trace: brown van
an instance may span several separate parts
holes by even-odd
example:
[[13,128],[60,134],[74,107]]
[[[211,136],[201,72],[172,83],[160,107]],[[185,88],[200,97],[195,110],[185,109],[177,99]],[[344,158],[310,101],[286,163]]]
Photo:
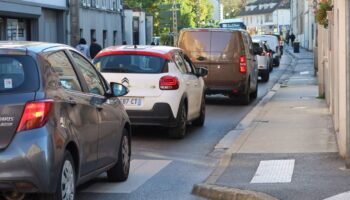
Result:
[[258,50],[254,51],[251,38],[247,32],[243,30],[213,29],[183,29],[180,33],[178,45],[189,56],[196,67],[206,67],[208,70],[208,74],[205,78],[205,82],[207,87],[207,94],[222,94],[227,95],[230,97],[239,97],[243,104],[248,104],[251,98],[256,98],[258,89],[258,71],[255,54],[259,53]]

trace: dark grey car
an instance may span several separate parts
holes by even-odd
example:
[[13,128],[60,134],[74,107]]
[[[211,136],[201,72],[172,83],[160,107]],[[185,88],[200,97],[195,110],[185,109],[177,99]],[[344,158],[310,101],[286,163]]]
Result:
[[74,49],[66,45],[32,42],[0,42],[0,163],[0,190],[8,197],[21,198],[22,194],[31,193],[38,193],[38,199],[64,199],[73,200],[75,196],[75,187],[107,170],[108,178],[112,181],[123,181],[127,179],[129,172],[131,148],[131,133],[129,120],[123,106],[117,97],[124,95],[129,91],[123,86],[116,83],[107,84],[105,80],[89,61]]

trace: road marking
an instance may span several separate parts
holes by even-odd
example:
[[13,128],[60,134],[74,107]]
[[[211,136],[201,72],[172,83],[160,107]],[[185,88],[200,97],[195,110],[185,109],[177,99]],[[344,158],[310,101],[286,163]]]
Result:
[[251,181],[251,183],[289,183],[291,182],[294,169],[295,160],[269,160],[265,161],[261,161],[257,170],[254,176]]
[[83,191],[83,192],[96,193],[130,193],[136,190],[148,180],[159,172],[169,164],[172,162],[169,160],[132,160],[131,163],[129,178],[126,182],[118,183],[113,183],[107,182],[106,177],[106,172],[99,177],[104,178],[106,182],[99,182],[94,184]]
[[349,200],[350,198],[350,191],[348,192],[342,193],[328,198],[326,199],[323,200]]

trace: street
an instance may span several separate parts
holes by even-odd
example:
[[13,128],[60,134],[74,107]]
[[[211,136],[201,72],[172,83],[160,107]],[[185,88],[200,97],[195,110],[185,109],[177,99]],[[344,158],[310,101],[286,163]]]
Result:
[[[216,144],[232,129],[237,125],[240,121],[275,84],[291,63],[291,59],[288,55],[284,54],[281,61],[281,65],[273,70],[270,77],[270,81],[266,83],[259,82],[259,90],[257,99],[247,106],[242,106],[237,103],[232,103],[227,97],[221,96],[207,96],[206,101],[207,106],[206,115],[206,121],[204,127],[198,128],[189,126],[188,132],[184,139],[180,140],[169,139],[165,130],[158,128],[151,128],[139,127],[134,130],[132,141],[132,165],[129,179],[124,183],[108,183],[105,174],[79,187],[77,199],[81,200],[110,199],[200,199],[198,197],[191,195],[193,185],[204,181],[211,173],[222,153],[213,150]],[[140,167],[133,171],[133,164]]]

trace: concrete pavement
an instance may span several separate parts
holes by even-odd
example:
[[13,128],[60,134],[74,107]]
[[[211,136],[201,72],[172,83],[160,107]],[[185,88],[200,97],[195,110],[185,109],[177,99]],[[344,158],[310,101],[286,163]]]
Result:
[[343,160],[339,158],[336,140],[331,117],[324,99],[318,97],[317,79],[314,75],[313,54],[302,49],[300,54],[293,54],[290,48],[286,48],[289,54],[294,59],[289,68],[291,73],[287,73],[274,88],[262,100],[242,122],[241,126],[232,131],[241,131],[240,135],[229,147],[214,171],[205,182],[194,186],[193,193],[211,199],[270,199],[293,200],[320,200],[328,198],[327,200],[342,200],[349,199],[350,171],[345,169]]

